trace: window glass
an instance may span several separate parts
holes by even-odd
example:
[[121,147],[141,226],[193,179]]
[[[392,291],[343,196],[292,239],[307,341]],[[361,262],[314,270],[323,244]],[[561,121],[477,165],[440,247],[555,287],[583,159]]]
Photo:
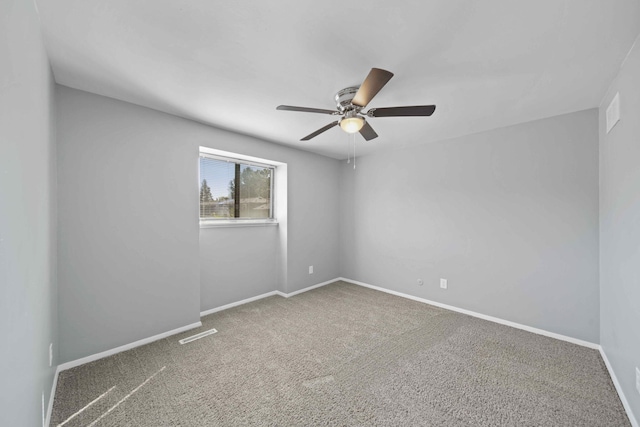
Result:
[[270,166],[245,163],[241,161],[200,155],[200,219],[206,221],[237,219],[273,219],[272,197],[274,168]]

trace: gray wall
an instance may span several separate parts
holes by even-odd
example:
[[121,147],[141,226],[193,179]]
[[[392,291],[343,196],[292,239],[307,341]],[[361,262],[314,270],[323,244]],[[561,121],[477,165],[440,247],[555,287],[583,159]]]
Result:
[[[289,292],[337,277],[339,273],[337,208],[339,163],[335,160],[217,129],[145,108],[58,85],[57,94],[59,117],[59,230],[60,336],[63,362],[109,349],[198,321],[200,311],[277,289]],[[283,272],[279,260],[272,252],[262,258],[250,259],[260,251],[279,245],[280,227],[198,229],[198,149],[199,145],[287,163],[289,200],[284,227],[288,229],[287,258]],[[308,275],[307,267],[315,265],[315,275]],[[216,243],[225,242],[224,252]]]
[[[0,426],[42,426],[42,394],[47,408],[57,357],[57,324],[55,224],[56,220],[55,193],[55,124],[53,96],[53,80],[41,38],[38,18],[32,2],[18,0],[0,2],[0,105],[0,379]],[[54,343],[54,368],[49,367],[49,343]]]
[[203,311],[269,292],[277,289],[282,290],[279,282],[278,257],[279,239],[278,228],[271,226],[259,227],[203,228],[200,232],[201,311]]
[[[593,109],[411,148],[374,154],[358,159],[357,170],[343,164],[342,272],[345,277],[420,297],[596,343],[599,339],[598,240],[598,145],[597,110]],[[448,278],[449,290],[439,289],[439,278]],[[419,277],[426,283],[422,286],[416,285]]]
[[197,184],[198,152],[189,141],[188,129],[191,124],[178,118],[107,98],[58,86],[56,91],[58,114],[58,197],[59,221],[58,225],[60,352],[63,363],[126,344],[199,321],[198,202]]
[[[308,152],[288,148],[245,136],[212,128],[205,128],[206,132],[201,138],[193,138],[203,146],[257,157],[287,164],[287,198],[286,211],[276,212],[281,224],[277,227],[221,228],[204,228],[200,230],[201,266],[201,297],[202,311],[275,290],[291,292],[339,277],[339,239],[338,212],[340,163],[336,160]],[[308,265],[314,265],[314,275],[308,275]],[[220,247],[220,242],[224,242],[224,247]]]
[[[600,110],[600,256],[601,284],[600,301],[601,323],[601,344],[610,362],[636,418],[640,422],[640,396],[635,388],[635,367],[640,368],[640,159],[640,73],[640,47],[637,42],[616,80],[612,84],[603,100]],[[617,91],[620,95],[621,119],[610,133],[606,134],[605,111]]]

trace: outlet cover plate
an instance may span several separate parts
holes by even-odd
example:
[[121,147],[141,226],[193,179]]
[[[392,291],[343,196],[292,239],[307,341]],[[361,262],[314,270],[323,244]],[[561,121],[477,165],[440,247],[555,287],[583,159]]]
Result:
[[448,286],[447,279],[440,278],[440,288],[445,289],[447,289]]
[[313,265],[309,266],[309,270],[308,270],[310,275],[313,274],[314,270],[313,271],[313,266],[311,266]]

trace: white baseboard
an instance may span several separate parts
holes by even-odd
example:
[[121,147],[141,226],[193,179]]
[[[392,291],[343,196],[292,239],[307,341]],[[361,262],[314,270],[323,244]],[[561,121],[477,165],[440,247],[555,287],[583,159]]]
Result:
[[62,371],[88,363],[97,360],[137,347],[180,333],[189,330],[203,326],[201,322],[197,322],[176,329],[159,334],[108,350],[98,353],[79,359],[64,363],[58,366],[58,370]]
[[633,427],[640,427],[640,426],[634,415],[627,399],[619,382],[611,364],[610,363],[603,348],[600,345],[599,351],[608,371],[616,390],[625,410],[630,422]]
[[97,360],[131,349],[189,330],[203,326],[201,322],[197,322],[176,329],[159,334],[121,346],[105,351],[79,359],[64,363],[57,366],[54,377],[47,410],[45,425],[49,427],[51,418],[53,406],[59,373],[65,370],[69,369]]
[[276,295],[281,295],[281,291],[270,291],[272,292],[265,293],[260,295],[235,302],[200,312],[200,317],[202,317],[221,311],[248,303],[265,298]]
[[287,293],[283,293],[278,291],[280,295],[286,298],[288,298],[308,291],[327,285],[335,282],[342,279],[338,278],[335,278],[327,281],[298,290],[293,292]]
[[[124,351],[173,335],[192,329],[203,326],[201,322],[197,322],[192,324],[166,332],[102,352],[79,359],[58,365],[57,372],[62,371],[87,363]],[[278,295],[287,298],[334,282],[340,279],[333,279],[300,290],[289,293],[284,293],[280,291],[273,291],[215,308],[204,311],[200,313],[201,317],[217,312],[271,296]]]
[[57,386],[58,377],[60,370],[60,366],[57,366],[55,372],[51,390],[48,403],[45,422],[45,426],[49,426],[50,424],[55,393]]
[[604,361],[610,376],[632,426],[633,427],[640,427],[640,426],[634,415],[612,367],[602,347],[598,344],[551,332],[487,315],[460,308],[391,290],[361,282],[341,277],[339,280],[361,286],[420,302],[479,318],[534,333],[572,343],[599,351]]
[[[610,363],[601,345],[540,329],[494,317],[449,305],[399,292],[342,277],[338,277],[291,293],[286,293],[277,290],[201,312],[201,317],[271,296],[277,295],[287,298],[339,281],[350,283],[427,304],[479,318],[530,332],[598,350],[602,357],[626,412],[633,427],[640,427],[633,414],[627,400]],[[192,324],[93,355],[58,365],[55,373],[46,416],[46,426],[49,426],[50,422],[59,372],[127,350],[192,329],[203,326],[200,321]]]
[[306,288],[289,293],[286,293],[278,290],[265,293],[260,295],[235,302],[214,308],[203,311],[200,314],[201,317],[231,308],[235,307],[255,301],[272,296],[277,295],[285,298],[289,298],[304,292],[306,292],[335,282],[341,279],[336,278],[336,279],[329,280],[315,285],[310,286]]
[[506,320],[445,304],[399,292],[357,281],[345,278],[339,278],[339,280],[376,290],[431,305],[479,318],[523,330],[541,335],[546,336],[575,344],[597,350],[600,348],[599,344],[594,343],[571,337],[548,331]]
[[603,349],[600,345],[586,341],[517,323],[460,308],[391,290],[361,282],[341,277],[339,280],[361,286],[431,305],[479,318],[534,333],[572,343],[599,351],[604,361],[610,376],[632,426],[633,427],[640,427],[640,425],[634,415],[612,367]]

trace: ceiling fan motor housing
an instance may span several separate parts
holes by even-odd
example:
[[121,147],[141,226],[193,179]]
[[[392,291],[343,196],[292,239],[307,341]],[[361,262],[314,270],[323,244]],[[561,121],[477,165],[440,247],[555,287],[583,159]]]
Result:
[[348,87],[341,90],[337,93],[334,98],[338,109],[342,112],[352,110],[358,108],[351,103],[360,86],[354,86],[352,87]]

